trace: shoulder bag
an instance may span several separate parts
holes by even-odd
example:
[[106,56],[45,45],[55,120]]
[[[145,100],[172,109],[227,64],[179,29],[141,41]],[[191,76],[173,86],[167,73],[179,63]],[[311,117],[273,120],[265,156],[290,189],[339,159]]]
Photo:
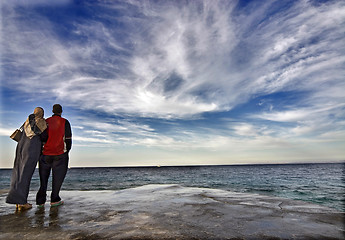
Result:
[[11,135],[10,138],[17,142],[19,142],[19,140],[20,140],[23,133],[23,129],[24,123],[20,128],[15,130]]

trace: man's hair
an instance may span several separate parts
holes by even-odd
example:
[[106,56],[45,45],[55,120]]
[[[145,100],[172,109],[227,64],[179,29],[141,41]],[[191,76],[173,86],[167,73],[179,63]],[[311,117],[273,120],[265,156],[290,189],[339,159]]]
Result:
[[61,114],[62,112],[62,106],[59,104],[55,104],[54,103],[52,112],[55,114]]

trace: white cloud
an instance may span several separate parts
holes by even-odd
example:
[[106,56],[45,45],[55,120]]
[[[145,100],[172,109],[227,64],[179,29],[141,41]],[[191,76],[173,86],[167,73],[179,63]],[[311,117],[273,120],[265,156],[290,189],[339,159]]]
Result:
[[[71,106],[77,109],[94,111],[106,116],[121,115],[124,120],[102,119],[75,117],[70,121],[79,124],[74,127],[74,140],[79,144],[110,146],[121,145],[156,147],[171,150],[205,149],[210,150],[259,152],[266,148],[277,149],[298,148],[299,141],[308,135],[317,135],[317,140],[331,140],[332,136],[339,141],[344,125],[338,120],[344,117],[343,111],[345,98],[344,85],[345,46],[343,42],[345,29],[345,5],[341,0],[315,6],[307,1],[295,1],[290,8],[286,7],[276,14],[270,11],[280,2],[249,3],[245,11],[238,10],[234,1],[174,1],[126,1],[131,7],[124,7],[121,2],[97,2],[98,7],[105,7],[107,11],[91,11],[94,15],[87,19],[61,19],[60,23],[51,22],[49,18],[29,8],[22,12],[7,4],[3,16],[3,22],[6,27],[0,31],[3,48],[2,66],[5,78],[1,82],[2,86],[21,91],[26,98],[39,96],[48,101],[58,101],[65,106]],[[278,98],[269,104],[269,111],[255,114],[249,113],[250,123],[243,119],[230,126],[221,121],[216,129],[208,126],[188,128],[175,123],[173,119],[190,119],[206,112],[227,111],[251,99],[281,91],[308,92],[288,105],[280,106]],[[166,133],[161,132],[152,125],[136,122],[137,117],[168,119],[173,127]],[[257,120],[275,121],[279,126],[255,122]],[[11,134],[4,129],[0,129],[0,136]],[[68,33],[58,34],[69,26]],[[84,8],[93,7],[89,2]],[[120,14],[111,14],[113,10]]]
[[255,136],[257,135],[257,131],[252,124],[243,123],[239,125],[233,127],[235,131],[236,134],[242,136]]
[[0,136],[8,136],[9,137],[15,130],[16,129],[11,130],[7,128],[0,128]]
[[265,113],[257,117],[268,120],[280,122],[295,122],[300,120],[304,120],[307,116],[310,116],[310,112],[309,111],[305,111],[301,109],[302,110],[293,110],[289,111],[277,112]]
[[[246,101],[254,94],[262,94],[285,90],[311,90],[316,92],[325,90],[317,87],[332,81],[333,86],[341,85],[341,81],[329,77],[330,68],[334,76],[339,76],[345,60],[342,56],[344,51],[342,40],[345,20],[345,6],[340,1],[315,7],[307,2],[296,2],[293,7],[263,20],[263,16],[270,11],[270,6],[276,4],[267,2],[260,7],[251,9],[250,14],[233,12],[235,4],[227,1],[211,2],[193,2],[181,4],[171,2],[163,4],[141,1],[129,1],[142,14],[140,18],[131,17],[132,13],[125,9],[121,19],[102,12],[96,12],[92,20],[71,23],[73,36],[87,39],[87,41],[63,39],[55,31],[55,27],[44,17],[33,13],[29,18],[9,7],[4,17],[7,28],[3,32],[3,41],[6,47],[4,62],[14,70],[19,69],[24,73],[4,83],[10,86],[31,93],[26,86],[31,85],[48,98],[55,97],[61,101],[68,99],[64,104],[111,113],[123,113],[165,118],[188,117],[204,112],[226,110]],[[169,78],[173,73],[180,77],[181,82],[169,89]],[[127,27],[119,30],[102,21],[119,21]],[[291,112],[281,118],[295,118],[301,113]],[[109,8],[118,9],[122,6],[100,3]]]
[[94,143],[101,143],[112,144],[116,144],[117,142],[106,139],[102,138],[104,139],[99,138],[87,137],[73,136],[73,141],[85,142]]
[[281,122],[291,122],[319,120],[323,118],[327,119],[327,116],[331,114],[338,114],[338,111],[342,111],[340,110],[345,106],[345,102],[340,104],[323,104],[319,106],[312,107],[306,108],[301,108],[296,110],[280,111],[272,111],[267,113],[263,113],[258,115],[253,115],[250,117],[254,118],[258,118],[272,121]]
[[[18,6],[42,6],[47,5],[47,1],[43,0],[29,0],[31,1],[23,0],[12,0],[10,1],[3,1],[2,4]],[[58,6],[64,5],[73,2],[70,0],[51,0],[50,2],[49,0],[49,5]]]

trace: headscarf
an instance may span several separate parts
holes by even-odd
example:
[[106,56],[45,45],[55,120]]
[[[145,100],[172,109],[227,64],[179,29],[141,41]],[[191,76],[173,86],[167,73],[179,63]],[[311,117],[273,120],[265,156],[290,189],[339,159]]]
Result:
[[47,127],[47,125],[45,119],[43,118],[44,114],[44,110],[40,107],[36,107],[33,114],[30,114],[25,123],[23,128],[27,137],[31,139],[36,135],[38,135],[42,133]]

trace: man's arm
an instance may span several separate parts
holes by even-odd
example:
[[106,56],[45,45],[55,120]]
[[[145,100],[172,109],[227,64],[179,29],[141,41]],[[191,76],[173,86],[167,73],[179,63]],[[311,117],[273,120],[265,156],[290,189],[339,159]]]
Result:
[[68,120],[66,118],[65,125],[65,140],[67,152],[69,152],[72,146],[72,133],[70,124]]

